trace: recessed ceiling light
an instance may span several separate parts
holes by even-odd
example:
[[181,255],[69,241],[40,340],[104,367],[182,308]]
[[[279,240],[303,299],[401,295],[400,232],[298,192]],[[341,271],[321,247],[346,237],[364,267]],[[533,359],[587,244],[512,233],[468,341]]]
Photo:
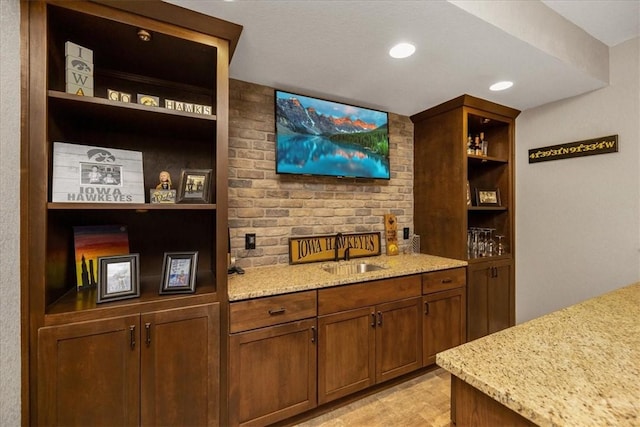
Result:
[[500,81],[490,86],[490,90],[493,91],[501,91],[509,88],[513,86],[513,82],[509,81]]
[[399,59],[406,58],[410,56],[414,53],[416,49],[414,45],[409,43],[399,43],[389,50],[389,54],[391,57]]

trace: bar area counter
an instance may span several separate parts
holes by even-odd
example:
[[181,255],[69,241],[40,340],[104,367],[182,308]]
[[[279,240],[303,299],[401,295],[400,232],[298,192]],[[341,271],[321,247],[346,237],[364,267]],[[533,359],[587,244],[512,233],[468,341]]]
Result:
[[636,283],[443,352],[437,355],[436,363],[452,374],[452,419],[458,426],[521,425],[562,426],[640,426],[640,283]]

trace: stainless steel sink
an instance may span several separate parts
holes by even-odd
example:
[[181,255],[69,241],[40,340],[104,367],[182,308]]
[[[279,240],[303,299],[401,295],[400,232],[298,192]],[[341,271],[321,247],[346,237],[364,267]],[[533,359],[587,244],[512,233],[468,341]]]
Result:
[[358,274],[380,270],[388,268],[387,267],[375,264],[366,263],[362,262],[363,263],[358,263],[344,264],[340,263],[323,265],[322,269],[330,273],[340,275],[347,275]]

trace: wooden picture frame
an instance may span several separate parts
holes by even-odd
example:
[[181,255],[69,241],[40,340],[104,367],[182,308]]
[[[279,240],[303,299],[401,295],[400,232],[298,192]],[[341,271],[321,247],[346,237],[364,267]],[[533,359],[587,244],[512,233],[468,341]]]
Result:
[[492,189],[487,189],[475,188],[476,204],[478,206],[485,206],[500,207],[501,205],[500,191],[498,188]]
[[159,294],[195,293],[198,253],[197,252],[167,252],[164,254],[163,271]]
[[124,255],[101,257],[98,258],[98,278],[97,303],[101,303],[118,300],[140,297],[139,274],[139,254]]
[[182,169],[178,191],[177,202],[180,203],[210,203],[211,199],[211,187],[212,169]]

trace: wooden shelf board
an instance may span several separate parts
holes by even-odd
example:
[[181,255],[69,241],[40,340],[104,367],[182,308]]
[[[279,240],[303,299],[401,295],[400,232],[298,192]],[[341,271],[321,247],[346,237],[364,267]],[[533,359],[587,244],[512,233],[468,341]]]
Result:
[[136,203],[72,203],[50,202],[46,205],[49,210],[133,210],[142,212],[152,210],[216,210],[216,204],[185,204],[181,203],[175,204],[158,204]]
[[64,102],[77,103],[80,105],[90,105],[98,107],[113,109],[119,109],[137,111],[152,114],[157,114],[180,117],[208,121],[216,121],[216,115],[206,115],[168,109],[160,107],[155,107],[147,106],[135,103],[128,103],[108,100],[108,99],[96,97],[80,96],[63,92],[49,90],[48,94],[51,99],[59,100]]

